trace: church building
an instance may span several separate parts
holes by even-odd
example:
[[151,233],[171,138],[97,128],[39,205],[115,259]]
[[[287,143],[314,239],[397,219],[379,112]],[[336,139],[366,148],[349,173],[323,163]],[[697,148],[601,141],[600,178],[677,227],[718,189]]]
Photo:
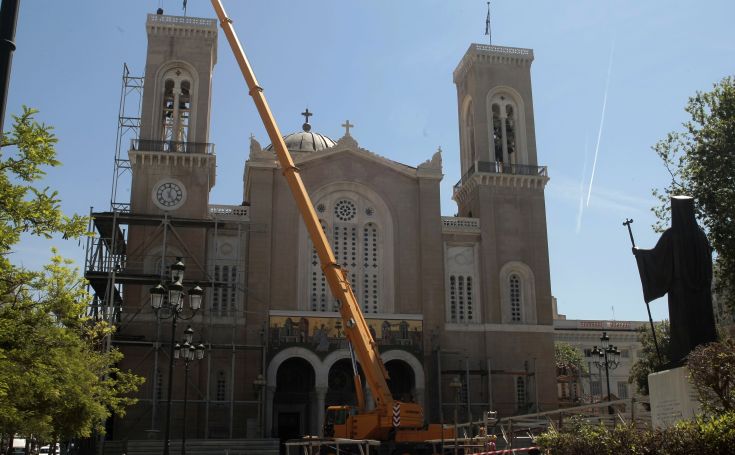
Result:
[[[114,321],[118,329],[110,342],[126,355],[120,366],[147,377],[127,415],[113,420],[108,437],[114,440],[163,439],[170,399],[172,439],[186,431],[190,439],[265,437],[287,438],[320,433],[326,406],[355,403],[352,363],[340,316],[273,150],[252,137],[243,166],[242,206],[219,205],[209,197],[217,176],[215,138],[210,136],[211,95],[218,49],[218,27],[214,19],[161,15],[149,14],[146,24],[148,40],[139,129],[115,162],[132,173],[130,199],[93,215],[99,238],[88,251],[87,275],[95,291],[99,313]],[[388,371],[394,398],[423,404],[427,423],[451,423],[456,409],[461,421],[481,419],[484,411],[495,410],[502,416],[557,409],[554,340],[544,189],[549,177],[537,154],[531,81],[533,50],[471,43],[454,70],[460,143],[450,155],[439,150],[420,163],[402,163],[360,146],[347,121],[343,137],[331,138],[314,130],[307,109],[303,129],[284,136],[340,265],[346,270]],[[439,183],[445,177],[459,179],[452,190],[458,216],[441,216]],[[182,284],[187,295],[178,309],[165,309],[177,284],[169,277],[178,273],[184,264]],[[441,161],[460,160],[462,176],[445,176]],[[194,308],[198,285],[203,291],[201,310]],[[186,344],[187,327],[194,331]]]

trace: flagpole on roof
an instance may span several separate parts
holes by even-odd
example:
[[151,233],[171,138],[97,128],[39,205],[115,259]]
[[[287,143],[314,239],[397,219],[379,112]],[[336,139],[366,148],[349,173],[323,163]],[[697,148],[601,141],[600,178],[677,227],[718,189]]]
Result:
[[485,33],[488,37],[488,44],[492,44],[491,26],[490,17],[490,1],[487,1],[487,6],[486,27]]

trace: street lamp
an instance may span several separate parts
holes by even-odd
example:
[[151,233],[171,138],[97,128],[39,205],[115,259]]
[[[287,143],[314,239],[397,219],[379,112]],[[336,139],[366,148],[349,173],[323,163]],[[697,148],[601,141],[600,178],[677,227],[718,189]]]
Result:
[[187,410],[188,390],[188,385],[190,362],[203,359],[205,352],[205,347],[202,341],[197,345],[193,345],[193,338],[194,330],[189,326],[184,332],[185,336],[183,344],[176,344],[174,348],[174,359],[184,358],[185,366],[184,406],[183,415],[182,440],[181,455],[185,455],[186,437]]
[[[202,305],[204,291],[197,285],[186,293],[183,284],[185,265],[181,257],[177,257],[175,262],[170,268],[171,272],[170,281],[158,284],[150,289],[151,306],[159,319],[172,319],[169,360],[167,408],[164,435],[164,444],[163,455],[169,455],[170,444],[171,409],[172,395],[173,373],[175,350],[176,323],[178,319],[189,320],[194,317]],[[185,298],[188,294],[188,316],[184,315],[186,311]],[[184,333],[187,337],[193,333],[193,329],[191,333]],[[189,350],[191,350],[191,340],[189,340]]]
[[458,453],[458,412],[460,392],[462,387],[462,384],[459,376],[454,376],[448,387],[455,390],[454,424],[454,430],[455,438],[454,445],[454,454],[457,455]]
[[266,380],[262,374],[259,374],[253,382],[253,386],[256,391],[258,395],[258,406],[257,410],[258,426],[258,432],[260,437],[264,437],[263,426],[263,419],[262,415],[263,403],[263,392],[265,388],[266,384]]
[[[618,367],[619,364],[620,352],[617,347],[610,344],[610,339],[605,331],[600,339],[601,343],[601,347],[593,346],[592,355],[599,357],[592,362],[599,368],[603,367],[605,368],[608,397],[608,401],[611,401],[611,396],[609,376],[609,370],[613,370]],[[612,409],[609,407],[609,413],[612,413]]]

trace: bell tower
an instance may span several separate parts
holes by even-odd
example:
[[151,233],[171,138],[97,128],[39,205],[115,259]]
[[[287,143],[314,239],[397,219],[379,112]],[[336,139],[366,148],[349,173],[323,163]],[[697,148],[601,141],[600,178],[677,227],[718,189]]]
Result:
[[[129,225],[128,244],[128,269],[137,268],[141,273],[166,275],[164,266],[174,263],[179,256],[186,262],[190,279],[203,280],[207,275],[207,224],[209,220],[209,194],[215,183],[216,158],[214,152],[214,144],[208,142],[213,68],[216,62],[217,40],[216,20],[211,19],[163,15],[160,9],[158,14],[148,14],[146,25],[148,42],[141,111],[140,137],[132,141],[129,157],[132,175],[130,209],[132,219],[146,220]],[[145,288],[141,293],[143,301],[147,296]]]
[[[535,137],[530,68],[533,58],[533,50],[472,43],[452,75],[457,88],[459,112],[461,179],[455,186],[453,197],[459,208],[459,216],[480,219],[484,268],[490,279],[486,280],[487,314],[496,322],[516,322],[537,324],[551,324],[551,299],[544,191],[548,179],[546,167],[538,165]],[[510,291],[517,298],[522,287],[518,282],[505,282],[517,276],[507,272],[507,264],[517,264],[532,283],[525,294],[525,309],[504,307],[511,298]]]
[[210,114],[212,75],[216,61],[217,43],[216,21],[211,19],[163,15],[160,9],[158,14],[149,14],[146,23],[148,43],[141,114],[140,139],[133,142],[129,153],[133,175],[131,193],[131,211],[135,213],[160,214],[191,218],[207,217],[209,193],[215,182],[215,164],[214,145],[208,142]]
[[[457,94],[460,135],[460,159],[462,176],[454,188],[453,198],[458,204],[459,216],[478,219],[480,229],[479,260],[483,279],[480,284],[481,310],[488,327],[489,352],[498,368],[520,371],[534,359],[553,359],[552,308],[544,188],[548,180],[546,166],[539,166],[535,139],[531,76],[533,50],[472,43],[453,73]],[[545,378],[554,376],[552,362],[539,360],[537,368],[545,374],[538,376],[538,384],[529,384],[530,378],[522,375],[502,386],[514,390],[524,387],[538,387],[541,402],[554,402],[556,393],[554,381]]]
[[530,70],[534,51],[527,49],[477,44],[472,44],[452,75],[457,88],[460,130],[460,156],[462,175],[467,177],[480,166],[484,170],[492,163],[493,170],[529,174],[531,169],[523,166],[538,167],[536,151]]

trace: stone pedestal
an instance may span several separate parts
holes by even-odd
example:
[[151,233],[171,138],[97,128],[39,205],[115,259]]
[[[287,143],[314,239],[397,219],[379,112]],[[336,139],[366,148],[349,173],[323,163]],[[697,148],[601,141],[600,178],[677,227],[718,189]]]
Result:
[[654,427],[670,427],[679,421],[692,419],[697,414],[701,412],[701,407],[697,399],[696,393],[688,378],[689,373],[687,366],[672,369],[650,374],[648,378],[651,408],[652,423]]

